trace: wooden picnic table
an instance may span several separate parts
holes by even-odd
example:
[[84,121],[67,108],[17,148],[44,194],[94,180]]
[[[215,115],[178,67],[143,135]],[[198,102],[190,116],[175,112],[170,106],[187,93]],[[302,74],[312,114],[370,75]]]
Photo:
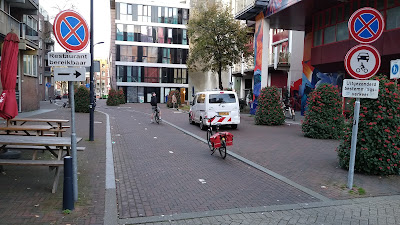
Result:
[[45,118],[47,119],[41,118],[21,118],[17,117],[19,118],[8,119],[7,121],[7,125],[18,125],[18,121],[19,122],[21,122],[19,125],[23,125],[28,122],[43,122],[48,124],[49,125],[54,127],[55,126],[51,123],[56,123],[58,128],[60,129],[65,128],[70,126],[64,126],[62,125],[69,122],[69,120],[63,119],[57,119]]
[[10,133],[15,132],[15,133],[22,132],[29,136],[32,136],[32,134],[28,132],[36,131],[36,136],[43,136],[44,132],[45,131],[49,131],[54,128],[53,127],[49,125],[20,125],[22,126],[16,125],[18,126],[12,125],[14,126],[2,126],[0,127],[0,131],[5,131],[7,135],[10,135]]
[[[52,126],[54,134],[59,137],[62,137],[62,133],[65,132],[65,128],[70,128],[70,126],[67,126],[64,124],[69,122],[69,120],[63,119],[42,118],[22,118],[16,117],[18,118],[8,119],[7,122],[7,126],[16,125],[24,125],[28,122],[45,123],[46,123],[51,126]],[[55,124],[57,125],[52,125]]]
[[[8,147],[19,146],[21,147],[17,149],[21,151],[26,150],[33,150],[34,152],[31,160],[4,159],[0,159],[0,167],[3,165],[12,165],[35,166],[48,166],[55,167],[55,177],[53,182],[52,193],[55,193],[57,189],[60,173],[60,169],[59,167],[63,166],[63,151],[67,149],[67,154],[69,154],[69,150],[71,146],[71,137],[55,137],[33,136],[2,135],[0,139],[0,150],[4,150]],[[39,149],[31,148],[29,147],[42,146],[54,155],[58,159],[40,160],[36,160],[36,153]],[[58,151],[57,154],[54,150]],[[81,141],[81,138],[77,139]],[[56,149],[53,148],[56,147]]]

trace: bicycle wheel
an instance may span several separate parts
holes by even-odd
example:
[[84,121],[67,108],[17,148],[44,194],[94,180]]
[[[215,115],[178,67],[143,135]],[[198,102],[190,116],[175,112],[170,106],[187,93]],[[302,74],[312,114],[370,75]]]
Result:
[[213,148],[212,144],[210,140],[211,135],[212,137],[212,132],[209,128],[207,131],[207,142],[208,146],[212,152],[214,150],[214,146]]
[[160,121],[159,116],[157,111],[155,115],[155,120],[158,125]]
[[222,158],[225,159],[226,157],[226,146],[225,141],[221,141],[221,147],[219,148],[219,152]]

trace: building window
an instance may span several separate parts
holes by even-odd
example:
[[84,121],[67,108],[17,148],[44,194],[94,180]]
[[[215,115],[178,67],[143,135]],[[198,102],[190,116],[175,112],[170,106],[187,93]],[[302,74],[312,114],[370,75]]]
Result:
[[44,74],[40,73],[39,78],[39,84],[42,85],[43,83],[43,75]]
[[398,28],[400,27],[400,6],[398,7],[392,8],[387,10],[387,16],[386,29],[388,30]]
[[35,55],[25,55],[23,56],[24,64],[24,74],[26,75],[33,76],[37,77],[37,56]]
[[157,47],[136,46],[122,45],[116,45],[116,61],[137,62],[157,63],[176,64],[186,64],[188,52],[188,49],[167,48]]

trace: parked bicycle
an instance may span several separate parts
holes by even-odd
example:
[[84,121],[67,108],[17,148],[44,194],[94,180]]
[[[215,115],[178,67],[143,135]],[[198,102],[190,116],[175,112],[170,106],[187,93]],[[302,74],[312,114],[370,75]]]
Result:
[[293,108],[291,107],[289,106],[291,105],[286,105],[283,101],[282,103],[282,107],[285,118],[293,119],[294,122],[295,120],[295,112]]
[[212,122],[216,117],[221,117],[219,116],[215,116],[208,120],[210,125],[207,131],[207,142],[209,147],[212,152],[211,155],[213,155],[218,148],[220,155],[223,159],[225,159],[227,154],[226,150],[226,146],[229,146],[233,144],[233,136],[231,133],[227,132],[219,132],[219,129],[221,125],[222,124],[217,122],[215,125],[215,132],[214,134]]

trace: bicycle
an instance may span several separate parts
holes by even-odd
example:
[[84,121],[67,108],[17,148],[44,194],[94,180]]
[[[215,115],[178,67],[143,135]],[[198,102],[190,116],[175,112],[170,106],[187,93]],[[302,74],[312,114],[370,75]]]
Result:
[[228,132],[219,132],[219,129],[221,125],[221,123],[215,123],[216,131],[213,135],[213,129],[211,123],[212,120],[216,117],[221,117],[219,116],[215,116],[210,119],[209,118],[210,125],[208,129],[207,130],[207,142],[208,146],[212,152],[211,155],[213,155],[218,148],[220,155],[223,159],[225,159],[227,154],[226,151],[226,146],[232,145],[232,143],[233,135]]
[[159,116],[159,111],[158,106],[155,110],[155,114],[154,119],[157,124],[159,124],[161,120]]
[[293,119],[294,122],[295,120],[295,112],[293,108],[288,105],[287,105],[283,103],[282,104],[283,111],[285,118]]

